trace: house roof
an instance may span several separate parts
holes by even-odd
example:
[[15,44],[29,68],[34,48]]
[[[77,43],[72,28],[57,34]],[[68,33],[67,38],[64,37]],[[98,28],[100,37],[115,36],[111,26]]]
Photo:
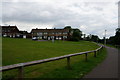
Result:
[[2,28],[14,28],[18,26],[12,26],[8,25],[10,26],[2,26]]
[[10,32],[19,32],[19,28],[18,30],[17,26],[12,26],[8,25],[10,26],[1,26],[3,30],[4,29],[7,30],[5,29],[10,30]]
[[31,33],[32,32],[69,32],[69,29],[32,29]]

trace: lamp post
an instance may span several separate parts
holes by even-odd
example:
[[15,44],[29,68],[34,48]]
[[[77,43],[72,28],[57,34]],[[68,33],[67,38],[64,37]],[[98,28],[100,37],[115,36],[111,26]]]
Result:
[[105,34],[104,45],[106,45],[106,31],[108,30],[105,30]]
[[52,36],[52,43],[54,43],[54,36]]

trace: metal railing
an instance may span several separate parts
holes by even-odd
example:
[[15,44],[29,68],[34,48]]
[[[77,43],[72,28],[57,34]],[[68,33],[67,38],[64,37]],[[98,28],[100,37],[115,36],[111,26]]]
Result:
[[98,50],[99,51],[104,47],[102,46],[101,46],[95,50],[83,52],[71,54],[66,55],[57,57],[50,58],[41,60],[34,61],[23,63],[16,64],[5,66],[0,67],[0,72],[4,71],[8,71],[9,70],[18,68],[19,72],[18,70],[18,74],[19,78],[23,78],[23,71],[24,73],[23,68],[27,66],[30,66],[34,65],[48,62],[62,59],[67,58],[67,66],[69,70],[70,68],[70,57],[76,56],[79,55],[85,54],[85,59],[87,62],[87,54],[90,53],[94,52],[94,57],[98,56],[97,55]]

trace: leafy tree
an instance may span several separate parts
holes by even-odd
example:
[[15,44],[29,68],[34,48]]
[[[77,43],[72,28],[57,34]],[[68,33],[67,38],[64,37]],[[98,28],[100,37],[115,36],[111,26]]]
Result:
[[78,41],[82,39],[81,36],[82,36],[82,32],[78,29],[73,29],[72,40],[74,41]]
[[82,35],[82,31],[81,31],[78,29],[72,29],[71,26],[67,26],[63,29],[69,29],[69,38],[68,39],[72,41],[78,41],[82,39],[81,37]]
[[91,39],[92,35],[90,33],[86,38],[87,41],[91,41]]
[[120,28],[117,28],[116,31],[115,36],[111,36],[107,42],[107,43],[115,45],[120,45]]
[[120,28],[117,28],[116,30],[115,39],[114,40],[116,45],[120,45]]
[[107,42],[109,44],[113,44],[114,46],[115,42],[115,36],[111,36]]
[[91,41],[98,42],[99,38],[97,35],[92,35],[91,37]]
[[90,37],[89,34],[86,38],[87,41],[90,41]]
[[68,32],[69,37],[68,35],[68,40],[70,40],[72,36],[71,37],[71,33],[72,29],[71,26],[67,26],[63,28],[65,29],[69,29],[69,34]]
[[65,27],[63,28],[65,29],[72,29],[71,26],[67,26]]

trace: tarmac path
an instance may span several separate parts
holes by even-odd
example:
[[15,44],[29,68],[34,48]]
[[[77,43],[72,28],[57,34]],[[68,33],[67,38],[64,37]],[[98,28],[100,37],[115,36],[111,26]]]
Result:
[[106,59],[95,68],[93,70],[83,77],[84,78],[118,78],[118,51],[119,53],[118,49],[112,48],[110,47],[106,47],[107,51],[107,55]]

